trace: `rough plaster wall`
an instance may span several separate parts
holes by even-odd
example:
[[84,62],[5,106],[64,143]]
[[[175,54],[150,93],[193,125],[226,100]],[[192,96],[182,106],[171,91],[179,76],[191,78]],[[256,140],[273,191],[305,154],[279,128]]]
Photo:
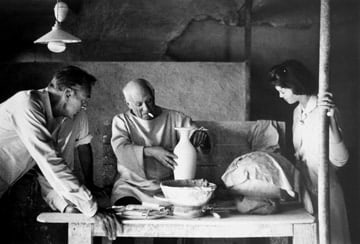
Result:
[[[183,32],[192,21],[207,19],[230,22],[236,21],[237,14],[236,11],[241,8],[244,1],[192,0],[179,1],[175,0],[163,0],[151,1],[141,0],[113,1],[102,0],[100,1],[87,1],[83,7],[87,11],[83,11],[79,17],[79,35],[84,37],[88,41],[81,48],[80,55],[83,59],[90,60],[99,60],[108,59],[107,55],[111,52],[114,57],[123,60],[134,60],[135,56],[137,61],[145,60],[168,60],[166,52],[169,43]],[[88,52],[90,47],[93,52]],[[92,28],[85,28],[92,25]]]

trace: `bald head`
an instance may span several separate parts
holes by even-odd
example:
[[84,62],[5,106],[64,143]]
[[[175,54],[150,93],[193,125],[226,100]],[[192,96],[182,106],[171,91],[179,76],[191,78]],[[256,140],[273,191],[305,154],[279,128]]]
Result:
[[132,80],[127,83],[122,90],[123,94],[125,98],[126,102],[128,102],[134,94],[143,93],[149,93],[154,99],[154,89],[150,83],[150,82],[144,79],[134,79],[136,80]]
[[156,109],[155,102],[154,94],[154,90],[151,84],[147,80],[143,79],[136,79],[128,82],[124,87],[122,91],[126,102],[129,108],[133,114],[140,118],[148,120],[153,118]]

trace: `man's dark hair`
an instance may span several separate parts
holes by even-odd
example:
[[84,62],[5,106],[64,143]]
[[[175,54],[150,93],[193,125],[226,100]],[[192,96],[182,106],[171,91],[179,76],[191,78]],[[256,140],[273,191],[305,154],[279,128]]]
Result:
[[55,73],[50,83],[49,82],[49,86],[62,90],[66,88],[69,88],[77,86],[86,87],[84,88],[90,89],[95,84],[96,80],[96,78],[92,75],[88,73],[80,68],[75,66],[66,66]]

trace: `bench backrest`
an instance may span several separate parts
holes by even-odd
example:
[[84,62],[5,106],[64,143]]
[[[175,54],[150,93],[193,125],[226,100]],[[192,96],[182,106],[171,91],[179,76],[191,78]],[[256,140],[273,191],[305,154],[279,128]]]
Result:
[[[251,151],[251,146],[249,142],[249,134],[256,123],[256,121],[195,121],[198,126],[202,126],[208,129],[211,140],[212,147],[210,153],[207,154],[199,152],[198,157],[198,164],[196,178],[204,178],[217,184],[222,183],[220,178],[234,158]],[[110,141],[111,139],[111,121],[107,121],[104,123],[103,136],[103,156],[106,177],[108,177],[105,181],[110,185],[116,171],[116,159],[111,147]],[[278,131],[279,137],[279,144],[282,152],[285,153],[285,122],[271,121]]]

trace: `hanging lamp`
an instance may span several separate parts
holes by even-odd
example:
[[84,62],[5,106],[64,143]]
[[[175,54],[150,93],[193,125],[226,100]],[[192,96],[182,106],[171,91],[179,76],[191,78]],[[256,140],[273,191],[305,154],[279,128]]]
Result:
[[56,19],[51,31],[34,41],[34,43],[41,44],[47,44],[48,49],[53,52],[58,53],[65,51],[66,47],[66,43],[78,43],[82,41],[78,38],[68,33],[61,28],[61,24],[65,19],[69,10],[68,6],[65,2],[59,1],[58,0],[54,8],[54,14]]

